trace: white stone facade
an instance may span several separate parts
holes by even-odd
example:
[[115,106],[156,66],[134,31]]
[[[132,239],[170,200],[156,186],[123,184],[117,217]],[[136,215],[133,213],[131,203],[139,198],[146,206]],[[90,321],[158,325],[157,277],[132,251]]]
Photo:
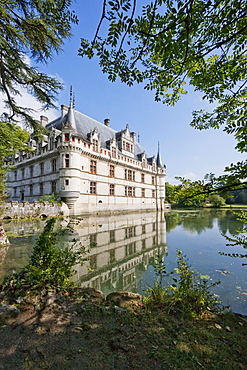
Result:
[[11,161],[16,168],[9,173],[7,185],[8,185],[9,201],[25,201],[34,202],[44,195],[55,193],[68,205],[71,215],[76,214],[106,212],[148,210],[160,210],[164,209],[165,191],[165,178],[166,170],[161,161],[160,154],[155,157],[148,158],[140,145],[136,140],[136,134],[130,131],[127,125],[125,130],[118,132],[109,127],[110,120],[106,119],[103,124],[92,119],[75,110],[71,102],[70,107],[62,105],[61,116],[49,123],[46,117],[42,116],[40,122],[49,131],[38,144],[33,140],[31,135],[28,143],[34,150],[30,153],[20,153]]

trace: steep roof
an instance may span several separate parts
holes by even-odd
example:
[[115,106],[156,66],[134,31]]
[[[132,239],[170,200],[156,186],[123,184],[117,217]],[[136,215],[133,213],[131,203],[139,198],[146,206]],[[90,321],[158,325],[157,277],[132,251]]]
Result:
[[[80,112],[75,110],[72,106],[70,106],[67,114],[52,121],[45,126],[50,131],[53,127],[61,131],[65,124],[73,129],[73,134],[77,135],[86,141],[88,141],[88,134],[96,128],[100,134],[101,146],[106,148],[106,142],[116,137],[117,131],[97,121],[92,118],[85,115]],[[141,145],[136,141],[134,148],[134,152],[135,156],[143,152]]]

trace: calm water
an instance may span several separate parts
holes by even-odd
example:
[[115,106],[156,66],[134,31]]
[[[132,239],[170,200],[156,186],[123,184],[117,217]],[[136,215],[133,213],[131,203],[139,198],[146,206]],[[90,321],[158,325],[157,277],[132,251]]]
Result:
[[[170,211],[164,215],[153,213],[120,215],[116,216],[103,216],[79,217],[75,219],[66,219],[61,222],[65,225],[70,222],[74,229],[74,233],[72,237],[77,239],[88,251],[85,262],[81,265],[77,265],[75,278],[81,286],[89,286],[102,290],[106,294],[118,290],[127,290],[142,293],[145,288],[152,286],[155,279],[155,272],[153,266],[154,258],[157,253],[162,255],[168,271],[172,271],[176,266],[176,249],[182,250],[187,257],[192,268],[201,275],[208,275],[211,283],[220,279],[222,283],[213,290],[219,296],[223,304],[229,305],[233,311],[247,315],[247,266],[241,266],[247,260],[222,256],[218,254],[219,251],[227,253],[243,253],[243,249],[239,247],[226,247],[227,242],[221,233],[232,236],[238,228],[242,228],[242,223],[236,220],[236,216],[231,211],[197,210],[195,211]],[[18,271],[26,262],[39,232],[43,229],[45,221],[12,221],[4,223],[11,243],[9,247],[0,249],[0,279],[14,271]],[[71,236],[61,241],[62,244],[67,243]]]

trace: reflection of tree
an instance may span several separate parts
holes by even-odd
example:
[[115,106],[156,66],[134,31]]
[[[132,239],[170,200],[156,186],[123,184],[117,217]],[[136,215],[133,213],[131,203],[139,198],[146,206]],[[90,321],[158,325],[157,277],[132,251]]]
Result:
[[214,220],[218,218],[218,225],[221,232],[225,234],[228,231],[232,235],[236,234],[236,229],[242,227],[242,223],[235,218],[237,217],[232,211],[226,210],[201,209],[203,210],[187,211],[173,211],[166,214],[166,227],[168,232],[175,228],[177,226],[182,224],[183,228],[191,232],[195,232],[199,234],[204,230],[213,228]]
[[181,223],[181,218],[179,213],[177,212],[172,212],[174,211],[165,214],[166,222],[166,231],[168,232],[175,228],[177,225]]
[[218,218],[218,227],[222,234],[227,234],[228,231],[231,235],[236,235],[236,231],[239,229],[242,230],[243,228],[243,223],[237,219],[238,216],[234,213],[236,212],[228,211],[227,211],[225,215],[225,217]]

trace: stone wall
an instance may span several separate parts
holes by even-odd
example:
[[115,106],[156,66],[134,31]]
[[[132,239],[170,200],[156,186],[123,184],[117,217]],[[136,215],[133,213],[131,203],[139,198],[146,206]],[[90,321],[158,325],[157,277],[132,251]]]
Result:
[[26,201],[22,202],[13,201],[9,203],[5,203],[2,207],[2,211],[1,218],[5,219],[8,218],[15,219],[19,218],[23,218],[52,217],[60,215],[65,215],[65,216],[69,215],[69,211],[67,205],[63,203],[62,205],[50,203],[46,201],[43,203],[38,202],[30,203]]

